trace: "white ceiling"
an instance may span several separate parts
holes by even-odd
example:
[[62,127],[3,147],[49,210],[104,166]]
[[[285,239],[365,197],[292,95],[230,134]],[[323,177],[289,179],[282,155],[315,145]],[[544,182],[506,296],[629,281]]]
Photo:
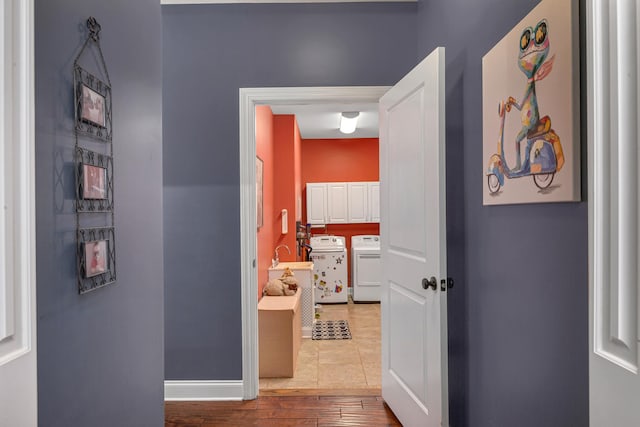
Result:
[[[272,112],[277,115],[286,114],[291,114],[295,115],[303,139],[337,139],[360,138],[378,138],[378,103],[351,103],[349,104],[322,104],[300,105],[279,105],[271,106]],[[343,134],[339,130],[341,112],[352,112],[354,111],[360,112],[356,131],[351,134]]]

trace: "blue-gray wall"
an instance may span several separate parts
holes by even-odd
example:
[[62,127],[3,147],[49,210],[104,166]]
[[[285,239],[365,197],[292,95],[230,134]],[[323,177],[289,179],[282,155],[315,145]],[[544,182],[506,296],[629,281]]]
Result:
[[243,87],[288,86],[391,85],[416,64],[416,4],[352,4],[323,5],[269,5],[163,6],[164,116],[164,170],[165,304],[166,379],[198,379],[237,380],[242,379],[240,270],[239,155],[238,88]]
[[[36,156],[38,371],[39,422],[41,426],[81,427],[120,426],[158,426],[163,424],[163,295],[162,182],[161,13],[159,0],[72,0],[35,0]],[[75,232],[73,158],[73,107],[72,64],[86,35],[85,20],[94,15],[102,26],[102,45],[113,87],[113,109],[117,268],[117,283],[82,296],[78,295],[75,267]],[[95,56],[88,54],[82,64],[92,69]],[[86,218],[85,224],[100,225],[105,218]],[[88,142],[86,147],[96,150],[105,149],[103,144]]]
[[483,172],[486,162],[482,157],[482,80],[481,57],[537,4],[538,0],[420,1],[418,15],[419,39],[419,57],[423,57],[438,45],[446,46],[447,158],[449,274],[457,280],[449,295],[449,377],[451,426],[485,426],[552,427],[588,425],[588,300],[587,203],[573,203],[482,207]]
[[537,0],[421,1],[417,4],[185,6],[164,6],[164,170],[166,283],[165,295],[166,371],[168,379],[241,379],[241,336],[239,243],[238,88],[259,86],[392,85],[436,46],[447,47],[447,133],[449,273],[457,281],[449,296],[450,413],[452,426],[585,426],[588,422],[587,268],[587,203],[482,207],[482,160],[481,57],[537,4]]

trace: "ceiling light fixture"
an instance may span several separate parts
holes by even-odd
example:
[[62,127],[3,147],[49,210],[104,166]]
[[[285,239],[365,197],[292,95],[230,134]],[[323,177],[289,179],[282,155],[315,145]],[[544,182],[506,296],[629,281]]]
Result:
[[340,132],[346,134],[350,134],[354,132],[357,126],[358,117],[360,113],[358,112],[343,112],[341,115],[340,128]]

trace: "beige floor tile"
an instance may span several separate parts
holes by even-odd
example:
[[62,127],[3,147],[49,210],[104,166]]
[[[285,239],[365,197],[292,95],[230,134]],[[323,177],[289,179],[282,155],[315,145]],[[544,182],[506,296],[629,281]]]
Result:
[[318,360],[320,364],[331,363],[340,363],[344,362],[353,363],[360,363],[358,348],[357,344],[352,340],[322,340],[319,345]]
[[269,385],[271,389],[281,389],[304,388],[318,388],[318,384],[317,381],[307,380],[301,380],[293,378],[275,378],[270,381]]
[[377,336],[361,337],[363,336],[356,336],[353,340],[359,349],[369,349],[379,351],[381,347],[381,338]]
[[352,340],[318,340],[318,347],[319,353],[330,351],[348,349],[357,349],[357,345],[352,338]]
[[381,355],[380,350],[372,349],[359,349],[360,360],[363,365],[377,364],[381,364]]
[[356,388],[379,388],[381,383],[380,372],[380,304],[350,304],[324,305],[321,320],[348,320],[353,340],[319,340],[303,339],[299,354],[294,378],[278,378],[260,379],[260,389],[325,388],[333,389]]
[[367,372],[376,372],[380,373],[381,371],[381,362],[377,361],[378,362],[375,361],[371,362],[363,362],[362,365],[366,375]]
[[367,388],[381,388],[381,384],[382,382],[381,378],[381,374],[376,372],[377,373],[368,373],[366,377]]
[[261,389],[265,389],[270,388],[271,379],[267,378],[259,378],[259,388]]
[[358,351],[354,351],[352,352],[342,352],[335,354],[329,354],[325,355],[319,359],[319,365],[338,365],[346,363],[353,364],[361,364],[361,359]]
[[301,344],[300,352],[308,351],[306,352],[315,351],[318,349],[318,341],[314,340],[310,338],[303,338]]
[[318,363],[318,356],[317,354],[315,355],[298,355],[298,357],[297,361],[298,365],[312,365],[310,364],[317,365]]
[[376,341],[380,340],[381,332],[379,329],[368,328],[364,328],[361,330],[356,330],[358,331],[352,334],[352,338],[358,340],[367,340]]
[[355,388],[366,387],[367,385],[363,367],[361,363],[355,363],[351,364],[331,365],[320,365],[318,372],[318,384],[320,388],[327,388],[343,386],[349,388]]
[[364,356],[362,358],[362,362],[363,368],[368,386],[373,387],[380,387],[381,383],[381,362],[379,353],[374,355],[370,353],[364,353]]
[[314,344],[309,344],[303,343],[299,352],[298,353],[298,361],[302,360],[306,363],[310,363],[314,362],[317,363],[318,357],[318,347],[316,342],[312,343]]
[[308,380],[317,381],[318,375],[318,363],[306,363],[298,361],[298,363],[294,372],[294,377],[297,381],[298,379],[302,380]]

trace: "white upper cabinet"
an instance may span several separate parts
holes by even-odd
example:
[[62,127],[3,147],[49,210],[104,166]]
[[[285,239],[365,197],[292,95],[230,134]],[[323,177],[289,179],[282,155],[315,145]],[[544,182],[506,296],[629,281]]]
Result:
[[362,223],[378,223],[380,219],[379,195],[380,187],[379,182],[338,182],[336,183],[307,183],[307,223],[314,225],[319,224]]
[[348,223],[364,223],[369,221],[368,214],[368,182],[350,182],[348,185]]
[[327,184],[323,183],[309,183],[307,186],[307,223],[312,224],[327,224]]
[[368,222],[380,223],[380,182],[369,182],[367,187],[368,187]]
[[343,182],[339,183],[327,183],[327,196],[328,202],[327,206],[328,216],[328,223],[348,223],[348,194],[347,183]]

